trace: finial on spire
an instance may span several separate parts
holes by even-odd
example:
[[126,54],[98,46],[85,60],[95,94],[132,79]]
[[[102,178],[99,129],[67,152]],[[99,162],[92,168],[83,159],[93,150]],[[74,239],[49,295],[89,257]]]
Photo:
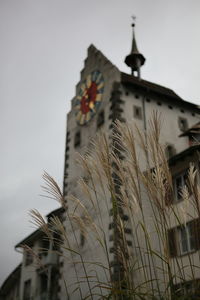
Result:
[[135,76],[134,72],[137,72],[137,76],[140,80],[140,67],[144,64],[145,60],[145,58],[138,50],[136,42],[134,29],[135,25],[135,21],[136,17],[134,16],[132,16],[133,21],[132,25],[133,31],[132,45],[131,52],[125,59],[125,63],[131,68],[131,72],[133,76]]
[[133,20],[132,27],[134,27],[135,26],[136,16],[132,15],[131,17]]

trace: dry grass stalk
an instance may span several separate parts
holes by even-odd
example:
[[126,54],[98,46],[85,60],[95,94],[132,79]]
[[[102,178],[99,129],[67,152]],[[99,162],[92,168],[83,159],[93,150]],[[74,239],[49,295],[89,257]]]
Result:
[[[142,133],[137,126],[131,126],[117,122],[114,128],[112,139],[115,145],[111,148],[107,137],[102,132],[92,143],[92,151],[88,151],[85,156],[78,155],[78,162],[82,168],[84,176],[80,180],[80,186],[83,200],[70,194],[67,199],[68,210],[61,191],[53,178],[46,173],[44,175],[45,185],[44,190],[49,198],[56,199],[66,209],[67,225],[63,226],[62,222],[57,218],[52,218],[49,225],[55,231],[60,233],[61,248],[68,253],[63,255],[72,262],[76,276],[75,283],[81,299],[98,299],[94,296],[99,294],[99,299],[160,299],[171,300],[171,290],[176,282],[184,282],[188,277],[183,257],[177,257],[173,259],[169,256],[168,237],[168,229],[172,227],[172,219],[179,225],[185,224],[190,217],[188,207],[190,202],[195,208],[200,218],[200,189],[195,180],[197,171],[191,164],[188,174],[188,187],[184,187],[181,192],[185,204],[179,212],[172,204],[173,201],[168,202],[169,197],[173,198],[173,183],[164,147],[160,142],[161,128],[161,117],[155,112],[150,122],[148,132]],[[108,233],[105,229],[104,214],[110,215],[110,208],[112,208],[112,215],[114,238],[114,256],[120,268],[119,281],[113,281],[113,268],[109,252],[109,242],[107,237]],[[102,247],[105,258],[103,261],[84,260],[84,254],[78,239],[78,231],[82,234],[88,243],[88,250],[90,243],[97,241],[100,247]],[[48,237],[52,239],[52,232],[37,211],[31,211],[34,221],[45,233]],[[195,278],[195,269],[197,268],[189,254],[187,269],[190,269],[191,278]],[[127,227],[132,229],[132,248],[128,244],[126,232]],[[98,268],[104,270],[106,281],[102,282],[98,274]],[[83,283],[88,286],[88,294],[86,298],[82,292]],[[121,159],[117,153],[119,149],[126,159]],[[127,221],[122,220],[124,212],[129,217]],[[79,275],[79,265],[84,271]],[[105,209],[102,213],[102,204]],[[91,249],[91,259],[93,254]]]

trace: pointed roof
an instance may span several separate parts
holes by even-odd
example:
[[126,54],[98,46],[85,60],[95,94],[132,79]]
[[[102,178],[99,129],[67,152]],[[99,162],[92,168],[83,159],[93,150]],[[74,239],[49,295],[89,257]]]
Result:
[[125,59],[125,63],[130,67],[132,71],[132,75],[134,75],[133,72],[136,71],[137,71],[139,75],[140,68],[144,63],[145,62],[145,58],[138,50],[136,41],[135,34],[134,30],[135,24],[132,24],[133,29],[133,33],[132,44],[131,52]]

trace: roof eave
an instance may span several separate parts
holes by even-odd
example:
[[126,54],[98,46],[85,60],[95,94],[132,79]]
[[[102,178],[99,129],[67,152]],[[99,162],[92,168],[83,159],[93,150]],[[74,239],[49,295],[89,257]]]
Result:
[[44,234],[40,228],[36,230],[29,235],[15,246],[15,250],[17,248],[21,248],[23,244],[24,245],[26,245],[24,244],[29,245],[33,243],[33,242],[44,235]]
[[[138,80],[137,78],[123,72],[121,72],[121,82],[122,84],[126,84],[138,87],[142,89],[146,92],[148,93],[150,92],[158,94],[164,96],[181,105],[182,106],[189,107],[193,109],[196,113],[200,114],[200,109],[198,105],[189,102],[184,100],[180,97],[172,90],[168,88],[166,88],[160,85],[144,80]],[[152,88],[151,86],[152,84]]]
[[171,166],[176,162],[181,159],[189,155],[191,155],[191,154],[200,150],[200,145],[194,145],[192,146],[191,146],[183,151],[177,154],[171,158],[170,158],[168,162],[169,164],[169,166]]

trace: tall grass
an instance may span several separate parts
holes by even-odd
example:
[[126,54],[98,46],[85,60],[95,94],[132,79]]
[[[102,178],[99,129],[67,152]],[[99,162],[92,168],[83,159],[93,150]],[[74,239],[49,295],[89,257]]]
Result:
[[[90,148],[85,155],[78,154],[77,162],[80,167],[80,173],[79,186],[75,188],[75,194],[67,194],[67,201],[53,178],[45,172],[44,176],[46,196],[57,200],[65,210],[66,220],[62,223],[58,217],[52,217],[48,226],[40,214],[36,211],[32,211],[32,216],[34,220],[44,231],[48,238],[52,239],[61,246],[59,254],[64,262],[63,277],[66,289],[66,299],[70,294],[72,299],[153,299],[194,299],[189,294],[181,295],[181,289],[185,283],[198,277],[199,269],[199,253],[195,253],[195,260],[191,252],[184,256],[178,255],[172,258],[169,252],[169,228],[185,227],[187,220],[200,217],[200,189],[196,182],[197,170],[192,164],[188,172],[188,183],[181,191],[183,200],[181,205],[174,205],[173,181],[165,151],[165,145],[160,143],[161,129],[161,120],[159,115],[154,113],[149,123],[148,132],[141,132],[137,126],[116,122],[112,137],[109,137],[103,132],[95,137]],[[59,233],[59,238],[53,239],[53,232]]]

